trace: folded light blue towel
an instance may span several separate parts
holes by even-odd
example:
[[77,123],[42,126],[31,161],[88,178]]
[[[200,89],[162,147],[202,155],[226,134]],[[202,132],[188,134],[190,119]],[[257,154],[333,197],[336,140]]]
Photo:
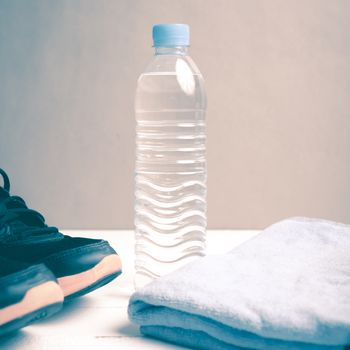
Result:
[[187,265],[180,269],[151,283],[131,297],[129,307],[129,316],[131,321],[141,326],[140,330],[144,334],[193,348],[213,350],[239,349],[298,350],[337,350],[344,349],[346,344],[350,344],[350,226],[322,220],[302,218],[293,218],[274,224],[252,239],[226,254],[207,256]]

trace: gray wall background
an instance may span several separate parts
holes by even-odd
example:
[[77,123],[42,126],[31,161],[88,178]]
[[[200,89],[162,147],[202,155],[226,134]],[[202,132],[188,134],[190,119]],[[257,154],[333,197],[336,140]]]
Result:
[[260,228],[286,216],[305,215],[350,222],[350,1],[334,0],[283,1],[221,0],[212,1],[188,0],[129,1],[125,0],[38,1],[0,0],[0,164],[11,176],[13,192],[25,197],[29,205],[43,212],[50,223],[65,228],[131,228],[133,216],[133,183],[134,137],[133,99],[137,78],[151,58],[151,24],[162,22],[182,22],[191,24],[192,44],[191,53],[206,79],[209,102],[208,112],[209,226],[213,228]]

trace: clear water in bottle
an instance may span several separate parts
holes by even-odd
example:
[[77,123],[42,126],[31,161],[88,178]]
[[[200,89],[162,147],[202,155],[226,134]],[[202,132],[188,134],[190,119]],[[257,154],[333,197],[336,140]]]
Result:
[[178,45],[171,47],[156,45],[154,59],[138,80],[135,103],[136,123],[135,214],[136,253],[135,268],[135,288],[138,289],[157,277],[168,273],[194,259],[204,255],[205,251],[206,207],[206,157],[205,152],[206,130],[205,120],[206,98],[203,79],[198,69],[188,55],[187,45]]

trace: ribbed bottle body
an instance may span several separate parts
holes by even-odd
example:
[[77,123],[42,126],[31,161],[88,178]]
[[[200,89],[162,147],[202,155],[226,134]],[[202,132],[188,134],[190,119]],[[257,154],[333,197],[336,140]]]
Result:
[[135,205],[135,256],[135,284],[136,290],[159,276],[166,274],[194,259],[204,255],[205,251],[206,211],[206,126],[205,121],[206,99],[202,76],[189,57],[181,55],[163,55],[155,58],[145,73],[141,75],[138,81],[135,103],[136,125]]

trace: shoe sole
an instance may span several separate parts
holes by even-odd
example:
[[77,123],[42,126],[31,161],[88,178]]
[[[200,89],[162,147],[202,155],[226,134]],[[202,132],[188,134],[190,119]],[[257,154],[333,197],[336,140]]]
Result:
[[108,283],[120,275],[122,266],[120,258],[117,254],[112,254],[105,257],[97,264],[92,268],[86,271],[73,275],[58,278],[58,282],[62,290],[66,300],[72,299],[72,298],[86,294]]
[[51,316],[62,308],[64,297],[61,289],[57,283],[52,280],[31,288],[27,291],[23,299],[19,302],[8,306],[0,310],[0,336],[19,329],[40,319]]

